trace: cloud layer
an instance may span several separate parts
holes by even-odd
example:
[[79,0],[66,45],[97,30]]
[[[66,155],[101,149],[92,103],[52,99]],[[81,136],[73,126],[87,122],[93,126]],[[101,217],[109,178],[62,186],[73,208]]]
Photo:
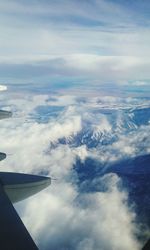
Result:
[[[5,108],[14,110],[14,118],[2,121],[0,133],[1,141],[1,150],[9,154],[7,159],[1,163],[1,170],[8,171],[43,174],[50,175],[58,179],[52,182],[51,187],[32,198],[17,205],[17,209],[30,232],[40,248],[45,250],[52,249],[69,249],[76,250],[85,249],[93,250],[104,249],[111,250],[140,249],[141,244],[136,239],[140,229],[136,223],[136,214],[132,207],[128,202],[128,192],[123,189],[120,178],[115,174],[107,174],[102,177],[95,176],[91,181],[96,188],[98,192],[81,192],[78,184],[79,182],[78,174],[74,167],[78,158],[83,162],[89,157],[95,159],[98,163],[97,167],[101,167],[103,163],[107,163],[117,162],[120,160],[148,153],[150,142],[148,138],[144,139],[149,131],[150,128],[148,120],[145,120],[145,124],[133,126],[133,113],[127,112],[125,118],[122,113],[123,107],[126,110],[137,110],[139,104],[144,107],[148,104],[147,100],[132,98],[124,98],[111,96],[95,97],[85,99],[69,95],[64,96],[60,94],[35,95],[31,93],[17,92],[13,92],[9,91],[0,96]],[[86,135],[91,132],[92,140],[98,140],[101,144],[91,147],[86,140]],[[109,114],[110,110],[114,112],[113,123]],[[140,143],[144,140],[144,147],[142,143],[142,152]],[[50,113],[56,108],[56,113]],[[123,127],[125,123],[129,127]],[[110,142],[106,143],[106,138]],[[79,140],[81,135],[82,141]],[[136,114],[134,118],[136,121]]]
[[61,1],[42,1],[42,3],[38,1],[22,1],[12,0],[11,4],[6,1],[1,1],[0,5],[1,13],[2,11],[0,20],[2,24],[0,30],[1,34],[0,43],[0,80],[6,82],[12,83],[17,82],[38,82],[42,81],[51,83],[58,78],[62,80],[63,77],[76,76],[81,77],[80,82],[91,75],[90,85],[95,79],[101,83],[105,80],[108,83],[132,80],[142,80],[149,79],[149,44],[150,40],[149,25],[149,19],[147,15],[147,11],[150,7],[147,1],[137,2],[133,4],[129,0],[127,4],[122,1],[94,1],[69,1],[65,0]]

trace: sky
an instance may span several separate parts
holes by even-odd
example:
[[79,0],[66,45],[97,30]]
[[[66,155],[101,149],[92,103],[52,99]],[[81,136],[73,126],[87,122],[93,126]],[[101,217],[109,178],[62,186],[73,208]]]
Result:
[[139,85],[144,83],[149,84],[150,75],[149,70],[150,63],[149,54],[150,33],[149,28],[150,23],[149,18],[149,14],[150,4],[148,0],[139,1],[99,0],[86,0],[80,1],[76,0],[48,1],[40,1],[36,0],[26,1],[11,0],[2,1],[0,3],[0,70],[0,81],[3,83],[38,83],[42,82],[56,85],[62,81],[69,81],[70,86],[73,80],[85,85],[98,84],[136,84],[137,80]]
[[[7,171],[46,175],[56,178],[48,189],[33,197],[15,205],[18,212],[40,250],[140,250],[144,242],[139,241],[139,237],[146,240],[149,236],[149,228],[138,221],[138,216],[134,202],[129,203],[129,192],[123,185],[121,177],[114,173],[105,173],[108,166],[126,160],[150,154],[150,141],[149,137],[150,129],[149,114],[150,52],[149,48],[150,40],[150,0],[144,0],[49,0],[0,0],[0,108],[7,110],[12,110],[13,118],[2,120],[0,126],[1,151],[7,154],[6,160],[1,162],[1,171]],[[90,182],[86,180],[80,184],[80,173],[88,171],[88,167],[93,171],[92,167],[98,171],[103,172],[103,176],[93,176]],[[85,166],[89,158],[95,165]],[[76,166],[79,162],[83,168],[77,172]],[[84,187],[90,187],[97,191],[90,192]],[[91,147],[90,140],[94,143]]]

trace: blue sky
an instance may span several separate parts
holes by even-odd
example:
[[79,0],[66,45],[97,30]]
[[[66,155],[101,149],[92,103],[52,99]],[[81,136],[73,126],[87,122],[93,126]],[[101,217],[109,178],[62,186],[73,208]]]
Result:
[[149,70],[150,62],[149,55],[150,33],[149,28],[150,24],[149,13],[150,5],[149,1],[122,1],[98,0],[80,1],[76,0],[48,1],[19,1],[17,0],[7,1],[2,0],[0,4],[0,20],[1,24],[0,29],[1,34],[0,41],[0,81],[3,83],[28,83],[45,82],[50,84],[54,82],[60,82],[61,80],[70,79],[70,85],[73,78],[80,79],[81,83],[86,80],[90,84],[116,83],[127,84],[128,82],[141,81],[149,82],[150,76]]

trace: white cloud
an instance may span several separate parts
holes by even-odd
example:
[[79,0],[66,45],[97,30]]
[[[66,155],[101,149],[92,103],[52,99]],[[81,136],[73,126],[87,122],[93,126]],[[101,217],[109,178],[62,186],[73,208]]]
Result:
[[[81,54],[69,52],[69,55],[62,55],[60,56],[56,55],[52,57],[47,55],[46,58],[37,55],[30,59],[26,56],[21,57],[17,58],[0,58],[1,64],[0,70],[1,74],[1,79],[7,81],[7,80],[11,83],[10,78],[19,81],[25,80],[32,82],[36,79],[40,80],[45,79],[44,81],[53,83],[53,77],[58,79],[62,78],[75,77],[88,79],[86,82],[91,85],[96,81],[97,85],[102,85],[110,83],[125,84],[131,81],[135,81],[138,79],[139,82],[143,82],[143,80],[149,80],[150,76],[149,71],[150,61],[147,57],[127,56],[103,56],[86,53]],[[14,59],[17,63],[13,63]],[[61,79],[60,82],[63,80]]]
[[0,91],[4,91],[7,90],[7,86],[3,85],[0,85]]
[[97,135],[99,135],[101,132],[101,134],[110,133],[112,129],[112,126],[111,125],[105,116],[102,116],[98,124],[94,125],[94,136]]
[[[34,1],[29,2],[31,3],[14,1],[11,4],[6,1],[1,1],[0,6],[3,13],[0,18],[2,24],[0,30],[1,34],[0,41],[0,62],[1,76],[0,81],[5,80],[13,83],[15,80],[27,82],[45,80],[50,81],[50,76],[66,76],[71,75],[76,76],[94,77],[101,82],[105,81],[124,81],[149,79],[149,52],[150,34],[148,26],[143,27],[139,22],[139,18],[142,18],[140,12],[137,13],[134,9],[127,8],[123,5],[107,1],[80,2],[76,1],[63,1],[35,3]],[[92,21],[98,23],[91,26]],[[150,22],[145,18],[145,23]],[[28,19],[26,14],[28,12]]]
[[76,147],[73,151],[75,154],[75,156],[79,157],[82,162],[86,161],[85,160],[88,156],[89,155],[88,152],[86,145],[81,145],[83,146]]
[[132,84],[134,86],[148,86],[149,84],[149,82],[145,81],[135,81],[129,84]]
[[[82,130],[86,122],[91,126],[94,124],[99,125],[103,132],[107,131],[113,134],[113,129],[105,115],[93,113],[95,109],[94,104],[98,104],[100,98],[87,99],[87,103],[84,102],[79,105],[75,96],[72,97],[66,96],[66,102],[71,107],[65,107],[56,118],[50,116],[47,123],[37,123],[33,117],[31,121],[23,119],[10,119],[2,121],[0,133],[1,141],[1,150],[7,153],[14,153],[1,163],[1,169],[5,171],[7,170],[31,173],[45,173],[53,176],[58,179],[53,181],[51,187],[44,191],[40,194],[16,206],[27,227],[31,233],[41,249],[47,250],[51,247],[53,249],[65,249],[67,248],[75,250],[87,249],[91,250],[108,249],[112,250],[141,249],[136,237],[138,227],[135,223],[136,218],[134,213],[128,205],[128,194],[123,190],[119,188],[120,179],[115,174],[107,175],[102,178],[96,178],[92,180],[95,186],[105,186],[104,191],[99,191],[96,193],[81,193],[78,187],[78,177],[73,167],[78,157],[83,161],[88,157],[92,157],[96,158],[100,161],[112,161],[113,157],[117,160],[126,156],[140,155],[140,146],[143,139],[149,132],[149,125],[141,127],[131,133],[126,135],[120,134],[117,141],[109,145],[104,145],[90,150],[85,144],[79,146],[71,144],[64,144],[58,143],[58,139],[65,137],[68,143]],[[54,105],[56,99],[56,104],[65,105],[65,97],[58,95],[39,95],[35,96],[31,94],[24,96],[24,100],[22,100],[22,95],[16,93],[10,100],[5,100],[4,104],[9,106],[14,102],[13,108],[17,115],[24,113],[25,117],[29,118],[31,114],[36,118],[36,111],[38,106]],[[104,98],[104,104],[115,105],[124,99],[101,97],[101,102]],[[149,140],[147,140],[143,149],[144,154],[148,148]],[[135,101],[127,99],[125,103],[135,105]],[[53,147],[50,147],[50,142],[54,143]],[[103,103],[99,102],[100,108]],[[10,93],[6,93],[6,97]],[[132,147],[132,155],[130,150]]]
[[[90,249],[90,250],[107,249],[123,250],[130,249],[140,249],[140,246],[135,239],[136,229],[134,226],[134,214],[127,208],[127,194],[119,191],[117,187],[118,179],[115,175],[105,176],[103,180],[109,191],[103,193],[99,192],[94,194],[80,194],[79,198],[75,187],[62,181],[53,184],[53,186],[46,192],[42,194],[40,198],[36,197],[29,201],[24,214],[24,220],[26,224],[31,230],[39,245],[43,249],[49,249],[50,246],[53,249]],[[34,212],[39,203],[39,199],[43,200],[37,213]]]

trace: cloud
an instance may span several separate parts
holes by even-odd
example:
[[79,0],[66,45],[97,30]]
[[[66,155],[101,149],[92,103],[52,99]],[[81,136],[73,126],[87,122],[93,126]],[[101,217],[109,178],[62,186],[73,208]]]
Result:
[[[143,154],[148,150],[150,144],[148,138],[143,145],[144,138],[149,132],[149,125],[143,125],[135,128],[126,134],[123,127],[117,133],[118,136],[114,142],[91,148],[83,140],[82,145],[78,144],[80,137],[85,138],[85,131],[89,133],[90,129],[95,133],[97,129],[109,138],[115,133],[114,124],[110,122],[107,105],[114,110],[125,107],[135,108],[140,102],[136,99],[128,99],[107,96],[86,98],[86,101],[80,99],[80,106],[79,103],[79,97],[59,94],[36,95],[32,93],[17,92],[13,93],[10,90],[2,95],[3,104],[7,107],[13,106],[14,114],[14,118],[2,121],[0,133],[1,141],[1,150],[12,155],[8,155],[7,159],[1,163],[1,170],[43,174],[50,175],[57,178],[48,189],[37,195],[15,206],[33,237],[36,241],[40,249],[64,249],[68,248],[73,250],[90,249],[88,250],[109,249],[121,250],[132,249],[140,249],[140,244],[137,240],[136,235],[139,234],[139,225],[136,224],[136,215],[134,211],[130,206],[128,202],[128,193],[121,187],[121,179],[114,174],[108,174],[103,177],[95,176],[91,181],[97,190],[97,192],[81,192],[78,183],[79,183],[78,174],[74,168],[78,158],[83,162],[89,157],[92,157],[100,162],[113,162],[113,156],[117,161],[126,157]],[[56,103],[57,107],[64,107],[58,111],[58,116],[52,116],[48,113],[48,120],[37,120],[39,107],[46,107],[48,112],[50,107],[54,107]],[[126,119],[122,113],[121,117],[118,110],[118,115],[113,117],[115,123],[119,119]],[[145,104],[143,98],[141,103]],[[143,153],[141,150],[141,144],[143,148]],[[104,114],[101,113],[102,107]],[[46,115],[42,113],[43,118]],[[7,98],[10,94],[11,98]],[[132,148],[132,152],[128,149]]]
[[135,81],[129,84],[133,84],[131,85],[139,87],[144,86],[148,86],[149,84],[149,82],[147,81]]
[[[100,0],[101,1],[92,1],[94,0],[79,2],[81,1],[73,1],[75,0],[70,1],[66,0],[61,1],[51,1],[53,2],[45,1],[41,2],[43,3],[32,1],[18,1],[14,0],[8,6],[8,1],[1,1],[1,8],[5,14],[14,14],[18,15],[21,13],[24,18],[27,13],[30,15],[32,12],[32,17],[37,20],[41,17],[49,16],[49,19],[55,23],[68,22],[69,24],[74,23],[77,25],[83,25],[92,24],[96,26],[108,26],[122,27],[131,26],[137,25],[142,26],[142,21],[148,24],[147,16],[144,12],[147,7],[149,7],[149,3],[143,4],[143,2],[139,4],[139,2],[134,5],[130,3],[130,6],[128,3],[126,4],[121,1],[115,1],[117,2]],[[41,23],[45,23],[45,19],[40,19]]]
[[0,64],[1,79],[12,83],[12,81],[27,81],[31,82],[42,81],[42,79],[50,84],[54,85],[56,81],[60,83],[66,79],[70,79],[69,85],[74,82],[76,78],[80,80],[80,84],[84,83],[84,78],[89,85],[95,85],[95,81],[97,85],[105,85],[110,83],[113,87],[114,84],[126,84],[130,81],[135,82],[143,82],[143,79],[149,81],[150,76],[149,72],[150,60],[144,56],[143,58],[131,56],[103,56],[88,54],[73,54],[68,56],[56,57],[51,58],[48,60],[42,60],[40,61],[37,56],[37,61],[17,62],[15,64],[9,61],[4,63],[3,60]]
[[[114,163],[127,158],[133,158],[137,156],[143,155],[147,155],[149,153],[150,141],[148,137],[145,135],[149,134],[150,130],[150,126],[148,120],[146,125],[139,125],[139,126],[132,121],[128,120],[124,120],[123,117],[117,117],[116,120],[116,124],[112,127],[110,131],[105,130],[103,134],[103,132],[101,132],[101,126],[99,132],[96,127],[93,133],[93,140],[97,139],[98,140],[100,141],[100,144],[97,144],[97,147],[87,149],[87,156],[97,160],[101,163],[107,165],[105,166],[109,166],[109,164],[114,164]],[[124,124],[127,124],[127,122],[129,127],[127,128],[124,127]],[[103,144],[101,145],[102,142],[104,142],[104,146]],[[108,125],[108,129],[109,127],[111,125]],[[107,125],[106,128],[107,130]]]
[[[141,109],[149,106],[148,100],[140,102],[138,99],[123,98],[110,96],[87,98],[87,102],[82,102],[78,105],[78,100],[75,96],[59,95],[45,95],[34,95],[30,94],[25,97],[24,93],[13,96],[6,92],[7,101],[2,99],[3,107],[14,112],[14,118],[2,121],[1,124],[0,136],[2,141],[1,148],[4,152],[14,154],[1,163],[1,167],[4,171],[8,166],[12,166],[16,171],[20,171],[20,162],[18,159],[23,158],[21,166],[23,171],[27,172],[35,169],[37,173],[41,168],[50,170],[50,165],[61,165],[61,160],[56,164],[53,162],[57,162],[57,156],[64,157],[70,154],[71,159],[63,158],[67,165],[72,165],[75,161],[76,157],[80,157],[84,161],[88,156],[96,159],[103,163],[117,161],[123,158],[147,154],[149,150],[150,141],[147,135],[149,133],[150,127],[148,122],[144,125],[139,126],[134,121],[134,111],[126,114],[123,110],[125,107],[133,110],[140,105]],[[48,118],[42,114],[43,118],[39,124],[35,119],[40,119],[41,113],[38,114],[38,107],[46,107]],[[50,145],[59,143],[60,139],[65,139],[66,146],[62,144],[50,151]],[[58,110],[58,114],[55,118],[51,112],[56,105],[58,108],[63,106],[63,109]],[[89,148],[88,140],[93,140],[95,147]],[[106,113],[108,108],[112,111],[112,116]],[[34,158],[30,164],[30,156],[31,152]],[[60,174],[56,167],[54,175]],[[98,111],[103,109],[104,113]],[[74,145],[71,148],[67,145]],[[30,153],[28,151],[30,147]]]
[[[106,184],[108,191],[104,193],[100,192],[93,194],[87,194],[83,195],[76,192],[76,188],[67,183],[62,183],[62,181],[56,184],[53,184],[52,190],[46,192],[40,197],[43,201],[41,205],[38,213],[33,212],[39,203],[39,198],[34,198],[27,204],[24,217],[25,224],[26,223],[39,243],[41,249],[65,249],[67,248],[72,249],[88,249],[92,250],[105,249],[123,249],[140,249],[140,246],[135,239],[136,230],[133,223],[135,215],[129,210],[126,204],[127,198],[126,193],[119,191],[117,187],[118,178],[114,175],[104,177],[103,181],[108,183]],[[38,222],[39,223],[33,223],[33,221]]]
[[3,85],[0,85],[0,91],[4,91],[7,90],[7,86]]
[[122,2],[104,1],[66,1],[62,1],[42,1],[42,3],[33,1],[12,1],[11,4],[6,1],[1,1],[0,6],[2,13],[0,19],[2,24],[0,30],[1,34],[0,41],[0,63],[1,82],[5,81],[11,83],[15,81],[25,82],[50,81],[52,76],[60,76],[60,80],[64,76],[70,75],[74,76],[88,77],[95,78],[101,82],[105,80],[111,82],[122,80],[126,81],[131,80],[142,80],[149,79],[149,44],[150,40],[149,25],[149,20],[146,14],[146,10],[150,4],[135,4],[137,8],[136,10],[131,6]]
[[[92,181],[98,192],[88,193],[82,193],[78,185],[79,179],[74,167],[79,158],[83,163],[88,157],[98,161],[98,166],[108,165],[124,159],[146,154],[150,152],[150,141],[147,135],[150,131],[150,123],[138,125],[133,122],[134,111],[140,107],[149,107],[149,101],[129,98],[117,97],[115,85],[129,85],[132,81],[137,88],[147,81],[149,85],[150,72],[149,47],[150,42],[149,19],[146,13],[150,4],[140,3],[129,3],[118,0],[114,1],[71,1],[67,0],[59,1],[23,1],[13,0],[11,3],[7,0],[0,2],[1,13],[0,18],[1,25],[0,50],[0,81],[5,84],[10,83],[40,83],[40,92],[45,91],[45,95],[33,93],[33,85],[27,87],[18,85],[14,93],[10,84],[7,93],[1,93],[0,106],[14,112],[14,118],[2,121],[0,133],[1,143],[1,149],[8,154],[7,159],[1,163],[1,170],[50,175],[58,178],[49,188],[38,195],[16,206],[26,225],[41,249],[99,250],[112,250],[141,249],[140,244],[137,239],[139,225],[136,224],[136,216],[128,201],[128,195],[121,186],[121,180],[114,174],[109,174],[102,177],[94,177]],[[54,85],[65,84],[68,78],[68,86],[77,83],[84,85],[84,99],[79,87],[75,90],[61,90],[62,92],[50,94]],[[102,89],[99,97],[93,97],[96,92],[98,96],[97,88],[88,89],[87,85],[95,86],[106,85],[110,87],[109,93],[105,97]],[[89,143],[89,138],[95,142],[94,147]],[[51,112],[56,110],[55,114]],[[46,110],[44,114],[42,110]]]
[[[18,119],[16,118],[8,120],[3,122],[1,129],[0,135],[3,142],[2,150],[8,153],[14,154],[13,158],[10,156],[6,161],[1,164],[1,169],[5,170],[8,165],[7,169],[11,170],[27,172],[29,171],[31,172],[35,169],[36,172],[40,171],[45,169],[49,172],[49,169],[46,169],[49,165],[53,164],[54,158],[57,163],[57,157],[60,156],[65,157],[65,150],[63,150],[63,147],[57,150],[53,154],[53,160],[51,163],[51,157],[45,152],[49,151],[50,143],[54,143],[58,141],[58,139],[65,137],[67,141],[72,136],[76,135],[82,128],[81,124],[81,120],[80,116],[72,116],[70,115],[60,121],[54,122],[52,118],[51,122],[44,124],[39,124],[34,121],[22,123],[22,119]],[[34,155],[34,159],[30,162],[30,154]],[[20,167],[20,158],[22,159],[21,168]],[[61,163],[59,161],[59,166]]]

